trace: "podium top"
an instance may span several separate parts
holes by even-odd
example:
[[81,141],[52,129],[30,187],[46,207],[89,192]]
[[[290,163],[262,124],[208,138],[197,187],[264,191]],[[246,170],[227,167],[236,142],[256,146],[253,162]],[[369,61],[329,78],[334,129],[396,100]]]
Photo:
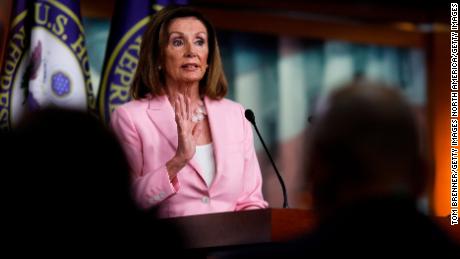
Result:
[[187,248],[207,248],[265,243],[285,241],[296,237],[312,229],[314,223],[313,212],[306,210],[305,209],[262,209],[245,211],[233,212],[216,213],[164,219],[169,224],[174,224],[184,237]]

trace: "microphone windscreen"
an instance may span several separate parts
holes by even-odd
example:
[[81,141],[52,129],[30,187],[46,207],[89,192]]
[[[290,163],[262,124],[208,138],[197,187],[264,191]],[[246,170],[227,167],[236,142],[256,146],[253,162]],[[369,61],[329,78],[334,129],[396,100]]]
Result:
[[253,112],[251,111],[253,110],[247,109],[245,111],[245,115],[246,119],[252,123],[253,124],[255,124],[255,116]]

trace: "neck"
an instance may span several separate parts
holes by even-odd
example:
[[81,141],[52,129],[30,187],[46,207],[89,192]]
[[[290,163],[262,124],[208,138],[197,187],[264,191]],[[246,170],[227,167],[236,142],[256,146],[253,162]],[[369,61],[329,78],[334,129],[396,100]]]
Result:
[[167,94],[170,99],[173,98],[173,99],[179,94],[181,94],[190,98],[192,103],[194,103],[200,101],[199,88],[199,82],[185,83],[167,81],[166,84],[166,88]]

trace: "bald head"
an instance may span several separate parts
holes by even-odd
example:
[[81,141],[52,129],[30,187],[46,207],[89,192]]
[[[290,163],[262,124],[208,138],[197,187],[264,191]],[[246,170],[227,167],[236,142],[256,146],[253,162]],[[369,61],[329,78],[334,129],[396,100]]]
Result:
[[422,183],[419,178],[424,179],[419,170],[419,142],[416,125],[410,106],[397,89],[378,84],[358,84],[347,85],[333,92],[318,104],[311,127],[309,142],[308,163],[310,183],[313,189],[313,197],[317,206],[326,203],[330,206],[334,204],[340,205],[363,198],[396,194],[401,195],[413,195],[420,190]]

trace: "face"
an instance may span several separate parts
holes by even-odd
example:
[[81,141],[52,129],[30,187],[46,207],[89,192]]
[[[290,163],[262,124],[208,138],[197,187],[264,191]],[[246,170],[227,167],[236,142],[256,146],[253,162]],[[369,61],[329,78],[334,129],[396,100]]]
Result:
[[203,77],[207,69],[208,47],[208,37],[206,28],[201,21],[194,17],[186,17],[173,19],[168,29],[168,42],[165,51],[165,62],[166,82],[171,82],[184,83],[199,82]]

